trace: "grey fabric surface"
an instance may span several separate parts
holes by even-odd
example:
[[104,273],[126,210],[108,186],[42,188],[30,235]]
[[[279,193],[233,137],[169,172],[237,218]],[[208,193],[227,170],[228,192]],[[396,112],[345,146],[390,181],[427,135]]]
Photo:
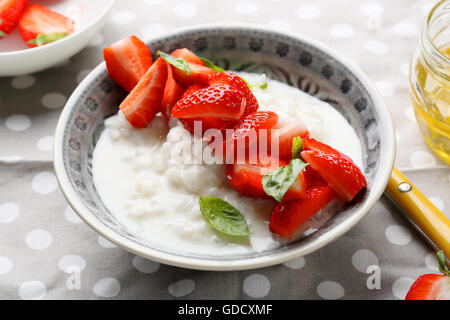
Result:
[[[274,267],[240,272],[203,272],[172,267],[141,259],[115,246],[101,238],[74,215],[57,186],[52,167],[52,139],[58,117],[67,98],[86,74],[102,60],[101,48],[132,33],[144,38],[175,28],[209,22],[243,22],[260,24],[306,34],[329,45],[361,67],[377,85],[392,113],[397,129],[397,154],[396,165],[409,178],[449,216],[450,168],[433,156],[423,141],[415,121],[408,95],[407,63],[417,44],[417,37],[425,12],[435,1],[387,1],[333,0],[307,1],[251,1],[163,0],[129,1],[119,0],[106,26],[85,49],[61,65],[33,75],[13,78],[0,78],[0,299],[34,298],[39,299],[159,299],[163,298],[212,299],[266,298],[283,299],[402,299],[409,285],[421,274],[437,272],[433,251],[385,196],[357,226],[333,243],[303,258]],[[378,265],[381,271],[381,289],[371,289],[365,284],[370,275],[365,272],[369,265]],[[65,272],[68,265],[79,265],[80,288],[72,289],[73,275]]]

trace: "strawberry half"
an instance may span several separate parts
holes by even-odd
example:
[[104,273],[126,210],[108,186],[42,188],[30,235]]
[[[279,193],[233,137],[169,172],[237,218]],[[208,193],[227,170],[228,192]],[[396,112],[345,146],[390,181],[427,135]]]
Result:
[[55,41],[73,33],[75,24],[73,20],[63,15],[51,10],[44,6],[39,4],[30,4],[25,9],[22,16],[19,21],[19,28],[23,39],[29,47],[35,47]]
[[152,64],[153,60],[150,52],[147,46],[139,39],[135,36],[132,36],[118,41],[104,49],[103,52],[104,58],[108,72],[112,79],[116,81],[123,88],[128,91],[132,90],[140,80]]
[[[266,175],[272,172],[282,166],[288,165],[287,162],[273,158],[269,158],[265,164],[259,162],[255,164],[246,163],[242,164],[238,163],[227,165],[226,174],[228,180],[235,190],[241,194],[244,195],[256,198],[273,198],[265,193],[262,182],[262,178]],[[283,201],[299,199],[305,196],[306,188],[307,183],[305,179],[304,171],[303,170],[293,184],[283,197]]]
[[246,99],[247,105],[244,114],[245,116],[258,110],[259,106],[258,102],[256,98],[253,94],[246,82],[239,76],[231,72],[220,72],[222,73],[217,73],[213,75],[209,79],[209,86],[216,85],[230,85],[234,87],[240,91]]
[[[292,120],[283,125],[278,124],[272,129],[277,129],[272,132],[271,137],[272,142],[274,142],[274,145],[278,144],[279,148],[279,157],[289,162],[292,158],[292,141],[295,137],[299,137],[303,138],[309,136],[309,132],[303,122],[299,120]],[[271,147],[272,143],[271,144],[267,147]]]
[[304,160],[309,163],[312,168],[318,172],[321,176],[336,192],[343,200],[350,202],[358,193],[362,189],[367,186],[366,179],[360,170],[353,162],[348,160],[348,157],[344,157],[334,154],[328,154],[318,151],[311,150],[301,152],[301,155]]
[[172,69],[167,63],[168,74],[167,81],[165,87],[163,96],[160,107],[161,111],[166,118],[170,119],[173,106],[176,104],[185,92],[185,89],[179,85],[173,77]]
[[28,2],[28,0],[0,0],[0,39],[7,34],[13,31],[23,13],[24,9]]
[[300,226],[327,204],[336,196],[334,192],[329,186],[317,186],[307,190],[304,199],[294,201],[278,203],[271,215],[269,228],[271,232],[279,235],[284,238],[289,239]]
[[204,66],[204,62],[196,55],[191,51],[186,48],[180,48],[182,49],[177,49],[172,52],[171,55],[174,57],[183,59],[187,62],[193,64]]
[[145,127],[153,118],[160,109],[160,104],[163,96],[164,90],[167,80],[167,64],[163,59],[159,58],[155,62],[148,70],[139,82],[120,105],[121,110],[132,126],[137,127]]
[[188,95],[186,95],[176,103],[172,110],[172,116],[176,118],[187,119],[209,117],[216,117],[225,120],[236,120],[241,117],[245,109],[246,101],[238,90],[228,85],[221,85],[219,86],[212,86],[195,91]]
[[450,300],[450,277],[448,276],[436,274],[426,274],[421,276],[414,282],[406,296],[404,300]]
[[330,154],[347,159],[348,161],[353,162],[353,160],[349,157],[337,150],[328,145],[318,141],[312,138],[303,138],[302,141],[304,150],[309,151],[309,150],[318,151],[326,154]]

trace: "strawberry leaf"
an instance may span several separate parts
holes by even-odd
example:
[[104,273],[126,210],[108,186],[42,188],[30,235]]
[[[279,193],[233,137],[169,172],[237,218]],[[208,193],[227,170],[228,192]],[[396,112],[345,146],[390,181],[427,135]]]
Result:
[[226,72],[226,70],[214,64],[213,62],[206,58],[200,57],[200,59],[204,62],[205,66],[210,68],[219,73],[224,72]]
[[308,164],[299,159],[295,159],[291,161],[289,165],[283,166],[277,169],[271,173],[264,176],[262,180],[263,188],[266,194],[271,196],[280,203],[284,195],[292,185],[297,178],[300,173]]
[[439,269],[444,275],[449,276],[450,276],[450,271],[447,267],[446,264],[444,252],[441,250],[436,254],[439,264]]
[[168,63],[181,70],[186,72],[188,76],[190,76],[191,70],[189,63],[185,60],[181,58],[177,58],[170,55],[166,53],[161,51],[157,51],[157,55],[158,55]]
[[41,46],[48,43],[54,42],[63,38],[64,38],[70,34],[68,33],[50,33],[48,34],[39,34],[36,38],[29,41],[27,42],[30,44],[36,44],[37,46]]
[[234,236],[249,236],[250,234],[247,223],[243,215],[237,209],[227,202],[221,199],[213,197],[200,197],[199,200],[200,208],[203,215],[212,227],[216,230],[227,235]]
[[300,153],[303,149],[303,143],[302,138],[298,136],[299,137],[294,137],[292,140],[292,159],[300,159]]
[[0,38],[7,36],[6,35],[4,32],[0,30]]

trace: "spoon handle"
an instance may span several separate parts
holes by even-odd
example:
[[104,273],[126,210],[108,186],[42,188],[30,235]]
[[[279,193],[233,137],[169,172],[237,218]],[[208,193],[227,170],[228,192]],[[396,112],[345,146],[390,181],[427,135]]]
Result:
[[436,250],[443,250],[447,258],[450,258],[450,220],[427,198],[398,170],[394,167],[386,190],[391,199],[396,203]]

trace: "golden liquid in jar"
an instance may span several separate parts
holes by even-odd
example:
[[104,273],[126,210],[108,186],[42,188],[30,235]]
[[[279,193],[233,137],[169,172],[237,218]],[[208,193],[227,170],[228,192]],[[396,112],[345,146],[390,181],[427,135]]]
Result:
[[[417,79],[417,83],[420,88],[422,100],[416,97],[412,97],[416,119],[426,142],[433,151],[446,163],[450,166],[450,87],[449,82],[432,73],[428,68],[423,65],[423,62],[420,58],[415,67]],[[441,52],[450,58],[450,44],[440,48]],[[447,74],[450,79],[450,69]]]

